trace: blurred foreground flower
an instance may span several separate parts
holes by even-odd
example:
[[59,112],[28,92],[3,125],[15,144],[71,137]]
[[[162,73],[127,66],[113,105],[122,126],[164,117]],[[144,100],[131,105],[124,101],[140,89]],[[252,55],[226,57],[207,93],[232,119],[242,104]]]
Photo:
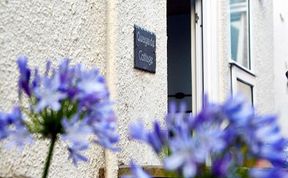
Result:
[[18,84],[20,101],[23,100],[24,93],[29,105],[27,108],[20,105],[14,108],[11,113],[0,113],[0,139],[10,138],[13,144],[22,147],[27,143],[31,143],[34,135],[39,135],[45,139],[50,139],[51,143],[45,165],[43,177],[47,177],[50,163],[55,143],[59,138],[66,142],[68,146],[69,156],[75,165],[80,161],[87,161],[87,158],[81,153],[89,147],[89,138],[92,138],[94,142],[106,148],[113,150],[119,149],[115,145],[118,141],[119,136],[116,132],[116,119],[112,108],[112,104],[109,98],[109,94],[104,77],[95,69],[87,70],[81,65],[69,65],[69,60],[66,59],[61,62],[58,68],[52,68],[51,63],[47,61],[45,75],[40,75],[37,68],[32,71],[28,66],[26,57],[20,57],[17,61],[20,73]]
[[125,176],[121,177],[123,178],[151,178],[151,176],[145,172],[143,172],[145,171],[133,162],[131,160],[130,165],[131,173],[133,174]]
[[[198,177],[196,178],[214,177],[218,178],[245,177],[249,176],[257,178],[264,177],[283,178],[288,177],[288,173],[281,168],[287,167],[285,151],[287,144],[285,139],[281,136],[277,121],[275,116],[258,116],[252,107],[244,102],[243,98],[239,96],[226,100],[223,104],[209,103],[205,96],[202,110],[195,116],[185,113],[185,106],[181,105],[179,112],[176,112],[176,105],[172,103],[165,119],[165,127],[161,128],[159,122],[155,121],[153,125],[153,129],[150,131],[145,130],[143,122],[137,122],[130,125],[130,136],[135,139],[142,141],[150,145],[156,153],[160,155],[164,152],[166,156],[160,156],[163,160],[163,166],[166,171],[176,173],[178,177],[191,178]],[[259,160],[265,160],[269,162],[273,165],[273,169],[253,169]],[[242,168],[250,168],[249,174],[245,170],[243,174]],[[139,173],[138,177],[134,172],[134,178],[143,178]]]

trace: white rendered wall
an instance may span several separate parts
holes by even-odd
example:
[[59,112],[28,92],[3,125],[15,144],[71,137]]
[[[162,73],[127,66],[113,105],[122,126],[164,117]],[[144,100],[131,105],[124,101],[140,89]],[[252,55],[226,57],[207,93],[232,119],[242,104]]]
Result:
[[273,7],[274,13],[273,11],[274,21],[274,58],[273,56],[274,62],[274,72],[275,80],[274,78],[275,96],[275,111],[279,116],[279,121],[282,128],[282,132],[284,133],[287,138],[288,134],[288,80],[285,75],[288,70],[288,0],[275,0],[273,3]]
[[[122,0],[117,5],[117,29],[116,38],[117,42],[116,49],[116,53],[117,61],[115,65],[116,73],[117,108],[119,115],[119,120],[122,140],[121,140],[120,144],[123,149],[118,155],[118,159],[119,163],[129,164],[130,159],[137,160],[138,163],[144,165],[154,165],[159,163],[148,146],[134,142],[128,142],[127,135],[127,127],[129,122],[134,121],[138,119],[142,119],[148,127],[151,126],[152,121],[156,119],[163,120],[167,106],[167,45],[166,22],[166,0],[142,0],[126,1]],[[133,68],[134,53],[133,50],[133,36],[134,24],[146,29],[156,34],[156,73],[153,74],[134,69]]]
[[[163,120],[167,107],[167,46],[166,23],[166,0],[135,0],[131,1],[123,0],[111,0],[108,8],[110,16],[108,27],[109,31],[109,41],[112,45],[109,52],[112,58],[109,58],[112,68],[108,69],[109,76],[113,79],[113,96],[116,102],[116,109],[118,114],[119,130],[121,137],[120,145],[122,149],[116,156],[112,154],[107,154],[107,165],[108,171],[106,175],[109,178],[116,178],[117,174],[117,165],[128,165],[131,159],[142,165],[158,165],[159,161],[156,157],[151,149],[147,145],[128,140],[128,124],[138,119],[142,119],[147,127],[151,127],[152,121],[156,119]],[[137,25],[156,34],[156,73],[154,74],[141,71],[134,68],[134,25]]]
[[[42,69],[44,68],[46,59],[51,59],[55,65],[58,59],[65,57],[71,58],[73,63],[80,62],[90,67],[95,66],[99,67],[104,74],[105,68],[106,15],[106,0],[92,0],[88,1],[71,0],[67,1],[61,0],[51,0],[47,1],[39,0],[1,0],[0,3],[0,103],[0,109],[6,111],[14,105],[17,100],[17,82],[18,70],[16,64],[16,57],[21,54],[26,54],[29,58],[29,64],[32,66],[38,66]],[[48,150],[48,142],[38,141],[32,146],[26,147],[22,153],[11,150],[6,151],[2,145],[0,145],[0,177],[7,177],[23,175],[30,177],[41,177],[42,170],[46,154]],[[68,153],[64,144],[57,143],[54,154],[49,176],[52,177],[71,178],[76,177],[97,177],[97,168],[104,166],[104,157],[103,150],[95,146],[86,153],[90,159],[89,164],[81,164],[76,169],[72,164],[70,159],[68,162]]]
[[273,0],[250,0],[251,7],[250,8],[250,16],[251,20],[250,24],[251,32],[251,52],[252,68],[256,76],[255,87],[255,106],[258,112],[262,114],[271,113],[275,112],[274,95],[274,89],[273,85],[274,77],[273,64],[274,66],[273,53]]

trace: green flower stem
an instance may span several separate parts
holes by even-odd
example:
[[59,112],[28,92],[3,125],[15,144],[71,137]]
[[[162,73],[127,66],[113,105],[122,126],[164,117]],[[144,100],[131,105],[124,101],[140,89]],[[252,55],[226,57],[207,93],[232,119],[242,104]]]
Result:
[[48,154],[46,160],[44,170],[42,177],[43,178],[47,178],[49,170],[49,168],[53,154],[54,147],[57,139],[57,135],[52,135],[51,137],[51,141]]

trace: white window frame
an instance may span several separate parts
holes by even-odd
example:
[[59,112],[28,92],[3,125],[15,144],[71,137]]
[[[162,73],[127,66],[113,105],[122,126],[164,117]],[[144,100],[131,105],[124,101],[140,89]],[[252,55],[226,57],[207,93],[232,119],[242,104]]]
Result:
[[252,104],[254,107],[256,102],[255,97],[255,95],[257,91],[257,87],[255,86],[256,76],[254,72],[254,65],[252,55],[252,43],[253,41],[251,37],[252,37],[252,21],[250,9],[251,9],[251,0],[247,0],[248,2],[248,9],[247,9],[243,7],[245,6],[240,4],[238,7],[242,7],[243,6],[242,11],[247,10],[248,20],[248,35],[247,33],[248,38],[247,42],[248,48],[249,65],[250,69],[233,60],[231,56],[231,27],[230,25],[231,21],[230,16],[230,12],[231,8],[230,7],[230,2],[228,6],[229,8],[229,37],[229,48],[230,62],[229,60],[230,68],[231,94],[234,96],[238,94],[239,94],[237,83],[239,81],[252,87],[252,96],[251,101],[252,99]]
[[[192,112],[198,112],[202,107],[202,101],[204,93],[209,95],[209,100],[214,101],[220,101],[219,84],[219,74],[218,45],[218,10],[218,5],[219,1],[211,0],[191,0],[191,3],[195,3],[195,9],[191,8],[191,37],[192,55],[191,53],[192,61],[191,63],[192,67]],[[196,19],[196,13],[198,17],[197,23],[195,23]]]
[[192,113],[196,113],[201,110],[202,106],[203,90],[203,59],[202,42],[203,38],[202,37],[202,0],[191,0],[191,6],[194,6],[194,8],[191,8],[191,58],[192,84]]
[[232,59],[231,54],[231,24],[230,26],[231,21],[230,17],[231,13],[232,12],[236,10],[231,10],[230,3],[228,3],[228,8],[229,16],[228,20],[229,28],[229,48],[230,63],[236,63],[240,66],[251,72],[253,75],[254,73],[254,64],[252,58],[252,47],[251,49],[252,43],[252,37],[251,39],[252,33],[252,26],[251,28],[252,20],[250,11],[251,7],[251,0],[247,0],[248,6],[246,9],[245,5],[246,7],[245,3],[241,3],[236,5],[235,4],[233,8],[238,8],[238,12],[245,11],[247,11],[247,19],[248,17],[247,24],[248,29],[247,32],[248,33],[247,36],[248,37],[247,44],[248,56],[249,67],[242,66],[241,64],[236,61]]
[[255,106],[255,97],[256,89],[255,84],[256,78],[255,74],[252,73],[248,70],[237,63],[233,61],[234,62],[230,62],[231,80],[231,91],[233,96],[235,96],[238,94],[239,94],[237,83],[239,81],[252,87],[252,91],[251,92],[252,96],[251,101],[252,99],[252,105]]
[[214,101],[220,101],[219,85],[220,81],[219,72],[219,58],[218,54],[219,48],[218,40],[219,26],[219,17],[218,13],[219,1],[215,0],[202,0],[203,23],[203,82],[204,86],[203,87],[204,93],[208,94],[209,100]]

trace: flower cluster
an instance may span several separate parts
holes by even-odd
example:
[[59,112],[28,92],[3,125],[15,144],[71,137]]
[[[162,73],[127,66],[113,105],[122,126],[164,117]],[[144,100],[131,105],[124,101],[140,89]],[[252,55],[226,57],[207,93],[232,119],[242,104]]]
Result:
[[68,146],[69,156],[75,165],[79,161],[84,161],[88,159],[80,153],[89,147],[89,139],[93,139],[94,142],[102,146],[114,150],[118,149],[115,145],[118,141],[119,137],[116,131],[116,119],[109,96],[109,94],[104,77],[99,72],[97,69],[86,69],[81,65],[70,65],[68,59],[64,59],[56,69],[52,67],[51,62],[47,61],[45,73],[41,76],[38,69],[32,70],[28,67],[27,57],[20,57],[17,61],[20,74],[18,84],[20,101],[23,101],[23,94],[28,102],[28,107],[18,106],[10,113],[0,113],[0,139],[11,137],[15,137],[18,145],[23,145],[32,139],[32,134],[39,135],[45,138],[54,138],[54,140],[60,138],[66,142]]
[[22,149],[24,144],[28,143],[32,143],[32,138],[29,132],[26,127],[25,127],[23,118],[19,107],[15,107],[11,112],[12,113],[0,113],[0,140],[9,137],[11,138],[8,147],[12,146],[12,147],[16,146],[21,149]]
[[[281,136],[277,121],[275,116],[258,116],[252,107],[244,102],[244,99],[239,96],[226,100],[223,104],[209,103],[207,97],[204,98],[204,102],[202,110],[195,116],[185,113],[186,110],[184,105],[180,106],[180,111],[176,112],[176,105],[171,103],[169,111],[165,119],[165,128],[161,128],[159,122],[154,122],[152,131],[145,130],[143,123],[139,122],[130,125],[130,134],[132,138],[142,141],[150,145],[156,153],[160,154],[163,152],[167,154],[163,159],[164,170],[176,172],[178,176],[187,178],[200,177],[230,177],[238,173],[237,168],[242,167],[254,167],[258,160],[268,160],[273,166],[277,173],[273,170],[251,169],[250,174],[254,178],[267,177],[270,175],[280,175],[277,177],[287,177],[288,173],[280,169],[286,166],[286,158],[285,154],[286,140]],[[139,175],[134,175],[135,178],[147,177]]]

